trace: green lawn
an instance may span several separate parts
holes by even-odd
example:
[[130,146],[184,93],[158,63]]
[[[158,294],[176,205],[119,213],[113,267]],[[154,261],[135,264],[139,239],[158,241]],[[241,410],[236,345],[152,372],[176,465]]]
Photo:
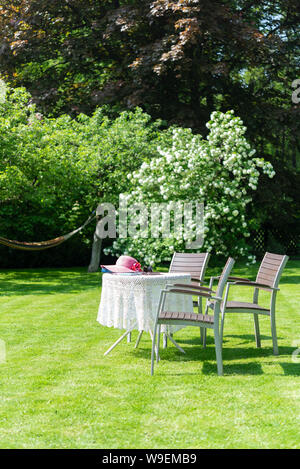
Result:
[[[280,356],[272,356],[272,344],[268,318],[261,318],[262,349],[256,349],[253,334],[253,319],[249,316],[228,316],[225,331],[223,355],[224,361],[224,377],[218,377],[216,373],[215,351],[210,331],[206,350],[201,349],[198,328],[187,328],[177,333],[176,338],[187,352],[185,356],[172,346],[161,352],[161,361],[155,369],[155,376],[150,378],[150,337],[144,333],[139,350],[124,342],[105,358],[102,353],[120,336],[120,331],[100,326],[96,321],[100,296],[101,274],[87,274],[84,269],[0,270],[0,339],[6,342],[7,362],[0,365],[0,448],[244,448],[300,448],[300,359],[293,361],[292,352],[300,346],[299,280],[300,276],[300,261],[290,261],[284,272],[277,304],[277,320]],[[234,268],[234,274],[255,277],[256,265],[250,269],[239,267]],[[249,289],[240,287],[235,290],[239,297],[250,300]],[[217,273],[218,269],[210,269],[208,275]]]

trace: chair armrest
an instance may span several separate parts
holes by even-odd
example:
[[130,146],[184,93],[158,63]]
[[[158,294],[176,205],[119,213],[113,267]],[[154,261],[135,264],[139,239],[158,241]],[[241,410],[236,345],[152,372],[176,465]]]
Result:
[[213,290],[207,287],[196,286],[191,284],[174,284],[174,288],[175,287],[189,288],[197,290],[201,290],[209,292],[216,293]]
[[217,280],[219,280],[220,276],[212,276],[211,278],[210,276],[209,287],[210,288],[212,289],[214,281]]
[[245,282],[250,282],[250,280],[245,278],[236,277],[232,276],[230,276],[229,275],[228,280],[240,281]]
[[172,288],[164,292],[167,293],[184,294],[194,296],[199,296],[207,298],[211,298],[211,297],[210,293],[205,293],[201,291],[192,290],[192,289],[187,290],[179,288]]
[[247,286],[251,286],[256,288],[272,290],[273,291],[279,291],[279,289],[277,288],[272,287],[268,285],[255,282],[249,281],[244,281],[246,282],[240,281],[236,281],[238,282],[234,282],[233,285]]
[[210,299],[217,301],[221,301],[220,302],[222,301],[222,297],[215,297],[211,296]]
[[[246,278],[230,276],[229,275],[228,280],[241,281],[246,282],[250,282],[250,280]],[[220,276],[214,276],[210,278],[211,281],[218,280],[219,280]]]
[[205,283],[204,282],[198,278],[196,278],[192,277],[191,280],[191,281],[195,281],[201,284]]
[[219,276],[214,276],[210,277],[210,280],[217,280],[221,277]]

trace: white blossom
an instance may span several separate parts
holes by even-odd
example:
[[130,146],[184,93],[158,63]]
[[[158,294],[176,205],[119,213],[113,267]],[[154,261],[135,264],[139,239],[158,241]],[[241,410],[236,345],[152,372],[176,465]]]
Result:
[[[151,201],[162,202],[190,201],[198,199],[205,202],[204,217],[204,243],[201,251],[214,252],[219,254],[237,256],[248,254],[249,263],[255,262],[255,257],[249,254],[248,240],[250,233],[246,212],[247,205],[252,201],[253,191],[257,190],[261,171],[271,178],[276,174],[270,162],[254,156],[256,152],[247,141],[245,137],[246,128],[240,118],[234,116],[233,110],[225,113],[215,111],[206,125],[210,132],[206,140],[199,135],[193,135],[191,129],[177,128],[173,130],[171,146],[161,145],[157,150],[159,155],[147,163],[143,163],[139,171],[127,176],[134,189],[127,198],[127,203],[143,202],[149,206],[149,197],[151,193]],[[170,258],[170,252],[185,250],[185,240],[192,240],[198,227],[190,225],[189,230],[185,230],[182,237],[175,236],[170,240],[165,238],[131,239],[118,238],[111,249],[106,249],[105,252],[122,252],[126,250],[141,261],[153,265]]]

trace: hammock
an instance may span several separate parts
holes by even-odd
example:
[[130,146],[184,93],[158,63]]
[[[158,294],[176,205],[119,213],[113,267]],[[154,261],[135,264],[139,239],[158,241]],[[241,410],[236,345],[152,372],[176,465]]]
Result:
[[2,237],[0,237],[0,244],[7,246],[14,249],[18,249],[28,251],[36,251],[48,249],[59,245],[70,238],[81,230],[90,223],[95,216],[95,211],[86,221],[83,225],[71,232],[67,234],[50,240],[39,242],[22,242],[14,240],[10,240]]

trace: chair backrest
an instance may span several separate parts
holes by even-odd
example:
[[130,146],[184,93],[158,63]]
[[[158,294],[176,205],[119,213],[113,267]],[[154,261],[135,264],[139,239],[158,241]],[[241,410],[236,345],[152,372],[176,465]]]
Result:
[[275,288],[278,288],[278,286],[282,272],[289,258],[288,256],[284,255],[280,255],[266,252],[261,264],[256,278],[256,282]]
[[203,281],[208,262],[210,255],[209,253],[174,253],[169,269],[169,272],[172,273],[181,272],[190,273],[192,278],[196,278]]
[[235,262],[236,261],[232,258],[230,256],[227,260],[227,261],[219,278],[216,294],[217,297],[222,297],[224,289],[231,271]]

